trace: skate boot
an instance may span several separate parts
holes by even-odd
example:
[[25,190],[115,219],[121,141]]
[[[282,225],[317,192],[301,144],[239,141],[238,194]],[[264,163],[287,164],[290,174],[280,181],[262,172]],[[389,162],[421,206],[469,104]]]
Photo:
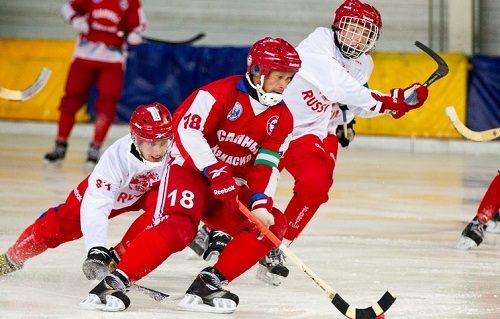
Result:
[[14,264],[9,258],[6,253],[0,255],[0,276],[2,276],[13,272],[22,268],[24,264],[18,265]]
[[287,277],[289,273],[288,267],[284,266],[285,257],[283,253],[279,248],[275,247],[265,256],[259,261],[258,270],[256,278],[268,284],[275,286],[280,286],[282,279]]
[[196,255],[201,257],[204,253],[208,246],[209,235],[209,231],[207,227],[204,225],[199,228],[195,238],[188,246],[190,249],[188,250],[188,254],[187,258],[190,259],[194,257]]
[[479,246],[482,242],[484,237],[484,232],[486,225],[480,222],[476,215],[471,222],[466,226],[462,233],[462,235],[456,248],[462,250],[468,250],[475,247]]
[[93,169],[96,165],[99,159],[100,155],[100,146],[97,146],[92,143],[89,146],[88,153],[87,151],[86,169],[88,173],[91,173]]
[[208,246],[206,250],[203,255],[204,260],[209,261],[213,255],[219,257],[223,250],[230,241],[232,237],[225,233],[217,230],[213,230],[209,232]]
[[123,311],[123,310],[127,309],[130,304],[130,300],[125,293],[127,292],[131,284],[124,273],[118,270],[116,270],[109,274],[96,286],[90,291],[88,296],[80,303],[80,307],[87,309],[94,309],[111,312]]
[[184,297],[175,309],[179,310],[197,312],[219,313],[223,314],[232,313],[234,312],[239,302],[238,296],[222,288],[222,284],[227,284],[227,281],[219,271],[212,267],[207,267],[200,272],[197,277],[188,289]]
[[499,234],[500,232],[500,212],[497,212],[491,220],[487,223],[486,232]]
[[45,154],[44,159],[45,157],[45,163],[47,164],[60,165],[65,156],[67,149],[68,145],[67,142],[61,142],[57,141],[56,140],[54,149],[50,152]]

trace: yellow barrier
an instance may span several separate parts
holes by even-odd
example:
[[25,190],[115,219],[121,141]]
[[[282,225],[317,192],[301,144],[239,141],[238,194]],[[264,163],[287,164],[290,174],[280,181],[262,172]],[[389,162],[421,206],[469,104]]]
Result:
[[[30,120],[57,121],[59,117],[58,106],[64,92],[64,86],[74,45],[74,40],[50,40],[0,39],[0,87],[18,90],[22,90],[31,84],[35,79],[42,67],[49,67],[52,71],[52,75],[42,91],[27,101],[19,102],[0,100],[0,119],[19,120]],[[85,106],[77,114],[77,122],[86,122],[90,118],[86,113]]]
[[[15,102],[0,100],[0,119],[57,121],[59,115],[58,108],[60,100],[63,94],[65,81],[74,44],[74,40],[32,40],[0,39],[0,87],[15,89],[22,89],[31,84],[42,67],[47,67],[53,70],[51,78],[44,89],[32,99],[22,102]],[[355,128],[357,134],[374,135],[456,138],[460,137],[449,123],[444,111],[446,106],[454,105],[462,121],[465,121],[467,82],[467,73],[469,66],[468,57],[462,54],[442,54],[443,59],[449,64],[450,73],[430,86],[428,100],[423,107],[406,115],[397,121],[388,116],[383,116],[371,119],[358,119]],[[375,68],[369,83],[370,87],[387,94],[391,88],[408,86],[415,82],[424,82],[436,68],[437,64],[426,53],[387,53],[373,52]],[[88,121],[90,117],[85,113],[86,108],[82,108],[76,117],[78,122]]]
[[[389,116],[385,116],[369,119],[356,119],[355,131],[361,134],[378,135],[452,138],[459,138],[460,136],[449,123],[444,111],[446,106],[454,105],[460,117],[464,121],[466,111],[467,73],[470,65],[467,56],[460,54],[440,54],[448,65],[450,70],[448,75],[429,86],[429,98],[420,109],[412,111],[396,121]],[[376,53],[373,56],[375,67],[369,82],[370,88],[389,94],[391,88],[406,87],[415,82],[423,83],[437,68],[436,62],[425,53],[408,53],[404,54],[392,53]]]

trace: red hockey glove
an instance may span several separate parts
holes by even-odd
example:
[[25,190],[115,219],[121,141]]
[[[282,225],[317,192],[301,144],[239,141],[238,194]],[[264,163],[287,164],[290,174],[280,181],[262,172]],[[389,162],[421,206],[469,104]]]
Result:
[[204,173],[208,178],[210,180],[213,192],[215,198],[221,200],[234,200],[235,207],[237,207],[236,199],[239,192],[240,188],[235,180],[232,175],[231,170],[228,164],[219,161],[219,162],[209,166],[204,169]]
[[251,213],[256,217],[268,228],[274,224],[274,217],[271,213],[273,205],[273,201],[270,197],[263,195],[264,196],[252,202],[251,209],[252,207]]
[[[418,108],[423,105],[428,96],[428,88],[418,83],[415,83],[409,87],[402,89],[391,89],[391,95],[389,96],[380,95],[372,91],[372,97],[383,104],[380,110],[380,113],[388,113],[392,115],[394,119],[399,119],[410,110]],[[415,92],[416,96],[409,104],[405,103],[405,99]]]

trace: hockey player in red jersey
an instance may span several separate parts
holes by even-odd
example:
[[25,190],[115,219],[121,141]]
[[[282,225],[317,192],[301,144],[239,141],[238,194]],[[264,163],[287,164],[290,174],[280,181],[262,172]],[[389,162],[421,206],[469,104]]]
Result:
[[188,289],[184,298],[177,307],[182,310],[221,313],[233,313],[238,303],[238,296],[222,288],[222,285],[232,281],[254,265],[274,247],[271,241],[261,235],[257,228],[238,210],[237,199],[249,206],[253,214],[281,239],[286,228],[286,221],[282,213],[272,206],[279,175],[277,168],[281,153],[286,150],[293,127],[293,118],[287,106],[282,102],[283,93],[302,63],[295,49],[283,39],[267,37],[256,42],[249,51],[247,58],[247,73],[242,76],[232,76],[211,83],[195,91],[180,106],[174,115],[174,144],[172,148],[170,165],[165,170],[159,190],[158,199],[151,226],[137,236],[127,249],[116,269],[90,291],[89,295],[80,305],[85,308],[117,311],[126,309],[131,301],[125,294],[129,286],[156,268],[173,253],[183,250],[194,238],[201,220],[211,228],[220,229],[233,237],[213,267],[203,269]]
[[58,129],[54,149],[45,155],[45,162],[59,164],[65,157],[68,145],[68,139],[75,123],[75,116],[77,112],[86,103],[90,89],[95,84],[97,88],[95,125],[93,138],[87,153],[87,164],[89,171],[93,168],[99,159],[100,149],[115,118],[117,110],[117,104],[121,95],[126,61],[126,45],[139,45],[142,41],[142,36],[146,28],[146,18],[141,7],[139,0],[103,0],[99,1],[85,0],[69,0],[62,5],[62,15],[65,21],[72,25],[78,33],[65,87],[65,93],[59,106],[60,114],[58,122]]
[[[289,244],[299,236],[321,205],[328,200],[328,192],[333,183],[333,174],[338,150],[339,138],[343,146],[347,146],[354,136],[352,121],[355,115],[361,117],[372,117],[389,114],[398,119],[408,112],[423,105],[427,97],[427,88],[418,83],[412,85],[404,89],[392,89],[390,94],[383,94],[377,91],[368,89],[366,84],[373,69],[373,60],[368,53],[374,49],[382,28],[382,21],[379,12],[372,6],[357,0],[347,0],[336,9],[331,28],[320,27],[315,30],[295,48],[303,61],[301,68],[285,92],[284,100],[294,116],[294,128],[290,145],[280,162],[279,169],[286,169],[294,178],[293,195],[284,212],[288,222],[288,227],[284,236],[284,243]],[[283,256],[280,250],[275,248],[260,262],[257,278],[277,286],[289,272],[283,264]],[[404,101],[414,90],[418,97],[408,104]],[[209,241],[207,250],[220,247]],[[350,123],[347,128],[348,132],[344,132],[343,123]],[[341,110],[344,104],[348,110]]]
[[468,250],[479,246],[482,242],[484,238],[484,233],[485,231],[493,233],[500,233],[500,217],[499,213],[500,207],[500,171],[491,182],[479,205],[476,215],[468,225],[464,229],[462,232],[461,237],[456,247],[461,250]]
[[[21,269],[27,260],[36,256],[51,248],[55,248],[63,243],[83,237],[88,254],[83,266],[83,270],[88,279],[94,279],[99,272],[108,273],[116,262],[117,256],[114,252],[107,249],[107,241],[108,219],[129,211],[154,210],[162,172],[166,164],[168,151],[173,137],[171,115],[167,108],[159,103],[139,106],[133,113],[130,122],[130,133],[115,142],[107,149],[91,174],[80,183],[68,196],[65,202],[47,210],[31,225],[25,229],[17,240],[5,253],[0,255],[0,276]],[[147,205],[153,205],[148,210]]]

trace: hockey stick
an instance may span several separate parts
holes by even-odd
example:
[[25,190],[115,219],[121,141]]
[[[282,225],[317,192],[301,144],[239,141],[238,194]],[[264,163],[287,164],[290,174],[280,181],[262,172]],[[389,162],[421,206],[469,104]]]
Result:
[[171,296],[169,295],[156,290],[139,285],[134,283],[132,286],[135,290],[145,294],[146,295],[150,297],[156,301],[161,301]]
[[396,298],[393,294],[388,291],[387,290],[377,303],[368,308],[360,309],[351,306],[336,292],[323,281],[296,256],[278,237],[262,224],[262,222],[251,213],[248,208],[238,201],[239,209],[246,215],[249,220],[255,224],[264,235],[268,238],[290,259],[325,293],[335,307],[346,317],[352,319],[374,319],[387,311],[394,302]]
[[490,141],[500,137],[500,128],[493,129],[482,131],[473,131],[460,121],[455,109],[453,106],[448,106],[445,110],[446,114],[448,117],[451,123],[456,130],[460,134],[467,139],[472,141],[481,142]]
[[44,67],[40,72],[38,76],[34,82],[30,86],[23,90],[13,90],[4,88],[0,88],[0,98],[13,101],[24,101],[29,99],[38,93],[44,86],[47,82],[51,74],[51,70]]
[[[161,301],[171,296],[169,295],[156,290],[139,285],[135,283],[134,283],[130,286],[133,288],[137,291],[142,293],[150,297],[156,301]],[[100,281],[104,279],[107,275],[107,273],[103,271],[98,271],[97,273],[96,280]]]
[[174,45],[190,45],[203,38],[206,34],[202,32],[201,32],[196,35],[186,40],[180,41],[174,41],[157,39],[144,36],[143,39],[146,41],[153,43],[165,44]]
[[[449,71],[449,68],[445,61],[434,51],[425,45],[418,41],[413,44],[419,48],[426,53],[438,63],[438,67],[423,84],[423,86],[429,86],[436,81],[443,77],[447,75]],[[405,99],[405,103],[409,104],[416,96],[416,92],[413,92],[409,97]]]

